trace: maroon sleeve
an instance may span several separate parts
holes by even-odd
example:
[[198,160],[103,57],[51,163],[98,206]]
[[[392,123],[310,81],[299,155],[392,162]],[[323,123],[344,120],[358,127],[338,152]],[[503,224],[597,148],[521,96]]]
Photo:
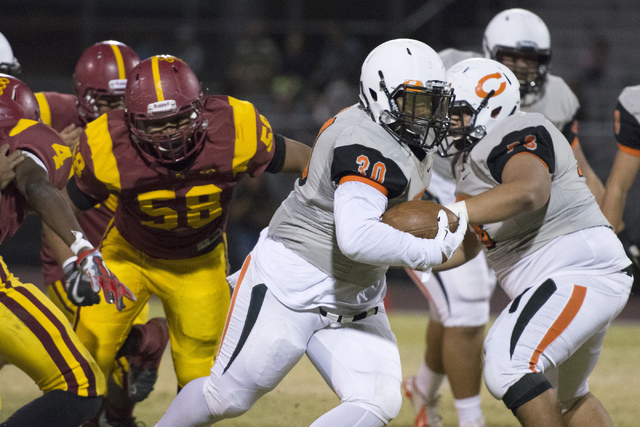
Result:
[[32,153],[40,159],[44,164],[48,172],[51,184],[61,190],[65,185],[69,176],[72,160],[72,154],[70,150],[56,131],[44,124],[30,120],[22,119],[10,130],[8,141],[12,150],[17,149]]
[[90,145],[88,144],[86,132],[83,132],[74,152],[73,165],[73,173],[68,186],[73,186],[82,193],[81,194],[92,201],[86,207],[86,200],[76,200],[77,193],[69,190],[69,195],[76,206],[81,209],[85,210],[90,208],[98,202],[105,200],[109,197],[109,191],[105,184],[100,181],[95,175],[94,164]]
[[[259,114],[258,110],[254,108],[256,124],[256,133],[255,137],[257,141],[257,145],[256,152],[247,165],[247,172],[250,176],[255,177],[261,175],[269,165],[274,155],[276,145],[274,139],[274,135],[270,124],[266,118]],[[248,137],[254,137],[252,134]]]

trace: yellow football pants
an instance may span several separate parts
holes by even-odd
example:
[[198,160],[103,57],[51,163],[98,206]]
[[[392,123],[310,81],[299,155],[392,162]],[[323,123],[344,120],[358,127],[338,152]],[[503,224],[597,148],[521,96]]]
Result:
[[13,364],[30,376],[44,393],[56,390],[68,391],[84,397],[90,397],[104,394],[106,386],[104,377],[96,362],[78,338],[64,316],[54,304],[34,285],[21,283],[8,269],[0,256],[0,326],[0,353],[8,362]]
[[173,361],[179,386],[183,387],[192,380],[209,374],[218,347],[230,301],[230,292],[226,277],[226,255],[224,243],[220,243],[212,252],[191,259],[169,260],[152,258],[132,247],[120,234],[114,226],[108,232],[101,245],[101,250],[107,266],[137,297],[136,303],[125,299],[126,308],[119,313],[113,304],[106,304],[103,298],[99,305],[78,308],[74,322],[78,336],[94,357],[106,377],[112,369],[116,353],[126,338],[134,321],[143,309],[152,294],[157,295],[162,302],[169,328]]

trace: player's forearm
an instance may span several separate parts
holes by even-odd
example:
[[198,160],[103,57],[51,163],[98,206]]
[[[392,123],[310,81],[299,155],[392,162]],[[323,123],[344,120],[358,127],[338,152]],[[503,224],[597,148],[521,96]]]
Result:
[[548,200],[536,193],[535,189],[521,183],[506,183],[473,197],[466,199],[466,206],[469,217],[469,225],[480,225],[500,222],[508,219],[520,214],[533,211],[542,208]]
[[74,255],[69,247],[47,224],[43,222],[42,226],[44,235],[46,240],[46,243],[50,250],[52,255],[58,264],[62,266],[64,262]]
[[286,151],[285,159],[282,172],[295,173],[302,173],[306,167],[311,153],[311,148],[308,146],[302,143],[285,137]]
[[349,258],[355,261],[371,265],[408,267],[421,270],[425,270],[443,262],[443,256],[440,246],[433,240],[421,239],[393,228],[381,222],[380,218],[386,207],[386,197],[380,192],[365,184],[356,182],[349,182],[340,185],[335,195],[334,212],[336,227],[336,238],[341,251]]
[[436,272],[448,270],[459,266],[476,257],[482,249],[482,247],[475,234],[468,230],[462,244],[447,261],[440,265],[433,267],[433,271]]
[[607,187],[604,200],[602,206],[602,211],[606,218],[613,227],[616,233],[620,231],[624,228],[623,219],[623,214],[627,196],[628,189],[621,188],[613,185]]
[[62,240],[67,247],[71,245],[76,239],[72,232],[73,231],[83,232],[68,202],[59,190],[45,182],[29,184],[26,188],[26,197],[30,205],[41,218],[44,223]]

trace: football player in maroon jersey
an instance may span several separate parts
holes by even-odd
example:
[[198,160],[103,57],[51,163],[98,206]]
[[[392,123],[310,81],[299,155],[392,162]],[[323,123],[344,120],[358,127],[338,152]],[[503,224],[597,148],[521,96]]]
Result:
[[[0,137],[2,146],[2,184],[0,220],[0,241],[15,234],[28,212],[35,211],[50,228],[63,240],[74,256],[75,261],[72,268],[88,276],[93,284],[90,292],[98,292],[102,287],[106,301],[123,308],[123,297],[136,300],[132,293],[107,269],[100,252],[87,241],[69,205],[59,190],[66,183],[72,160],[71,152],[57,133],[37,120],[39,115],[37,101],[28,87],[15,77],[0,74]],[[44,395],[16,411],[2,426],[58,426],[75,427],[91,417],[99,409],[105,388],[104,377],[95,361],[73,331],[61,312],[34,285],[21,283],[7,268],[0,257],[0,316],[2,323],[0,330],[0,353],[2,357],[24,371],[38,384]],[[7,146],[11,152],[21,151],[26,158],[10,170],[21,155],[4,156]]]
[[[75,95],[55,92],[40,92],[35,94],[41,111],[42,121],[57,130],[72,150],[75,146],[85,125],[108,111],[124,108],[124,94],[127,73],[140,61],[134,49],[120,42],[110,40],[96,43],[85,50],[76,64],[73,79]],[[165,318],[155,318],[148,321],[148,303],[136,319],[133,328],[121,350],[127,357],[120,358],[114,367],[113,380],[108,382],[108,396],[105,400],[105,411],[126,414],[120,417],[131,416],[134,402],[144,400],[154,388],[161,358],[169,338]],[[89,284],[68,268],[63,269],[53,257],[43,236],[41,255],[44,282],[49,296],[71,323],[75,323],[76,307],[96,304],[100,296],[86,297],[80,288]],[[117,198],[113,196],[85,212],[78,220],[89,241],[97,247],[117,205]],[[74,280],[78,281],[75,287],[71,285]]]
[[[207,375],[213,364],[230,301],[225,240],[225,226],[234,185],[245,175],[256,177],[265,172],[302,172],[307,164],[310,147],[274,133],[268,121],[250,103],[221,95],[204,96],[198,79],[186,63],[173,56],[161,55],[142,60],[128,75],[125,96],[125,110],[114,110],[89,123],[81,136],[74,158],[74,173],[67,186],[67,193],[77,213],[106,200],[112,194],[119,197],[114,219],[104,235],[101,248],[115,272],[134,286],[139,302],[127,305],[123,312],[116,312],[103,303],[79,309],[76,331],[98,362],[105,374],[109,373],[118,350],[124,341],[135,317],[153,293],[163,302],[172,342],[171,349],[179,387],[194,379]],[[107,422],[113,425],[133,425],[133,419],[112,420],[107,413]]]

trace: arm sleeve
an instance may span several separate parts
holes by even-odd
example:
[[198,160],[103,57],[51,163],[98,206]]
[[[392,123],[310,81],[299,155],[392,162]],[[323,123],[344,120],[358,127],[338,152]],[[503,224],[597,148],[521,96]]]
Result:
[[507,163],[513,156],[524,153],[536,156],[547,168],[552,175],[555,170],[555,153],[551,136],[544,126],[537,126],[535,127],[529,127],[505,135],[501,143],[491,150],[487,160],[487,164],[492,176],[498,183],[502,183],[502,173]]
[[273,133],[274,139],[274,153],[270,163],[265,170],[266,172],[273,173],[279,173],[282,169],[285,162],[286,152],[286,144],[283,136],[279,134]]
[[356,181],[348,181],[338,186],[334,198],[334,211],[337,241],[341,251],[352,260],[373,265],[388,266],[399,266],[408,267],[420,270],[425,270],[442,263],[442,252],[435,240],[418,238],[394,228],[381,222],[381,217],[387,206],[387,197],[382,193],[369,185]]

